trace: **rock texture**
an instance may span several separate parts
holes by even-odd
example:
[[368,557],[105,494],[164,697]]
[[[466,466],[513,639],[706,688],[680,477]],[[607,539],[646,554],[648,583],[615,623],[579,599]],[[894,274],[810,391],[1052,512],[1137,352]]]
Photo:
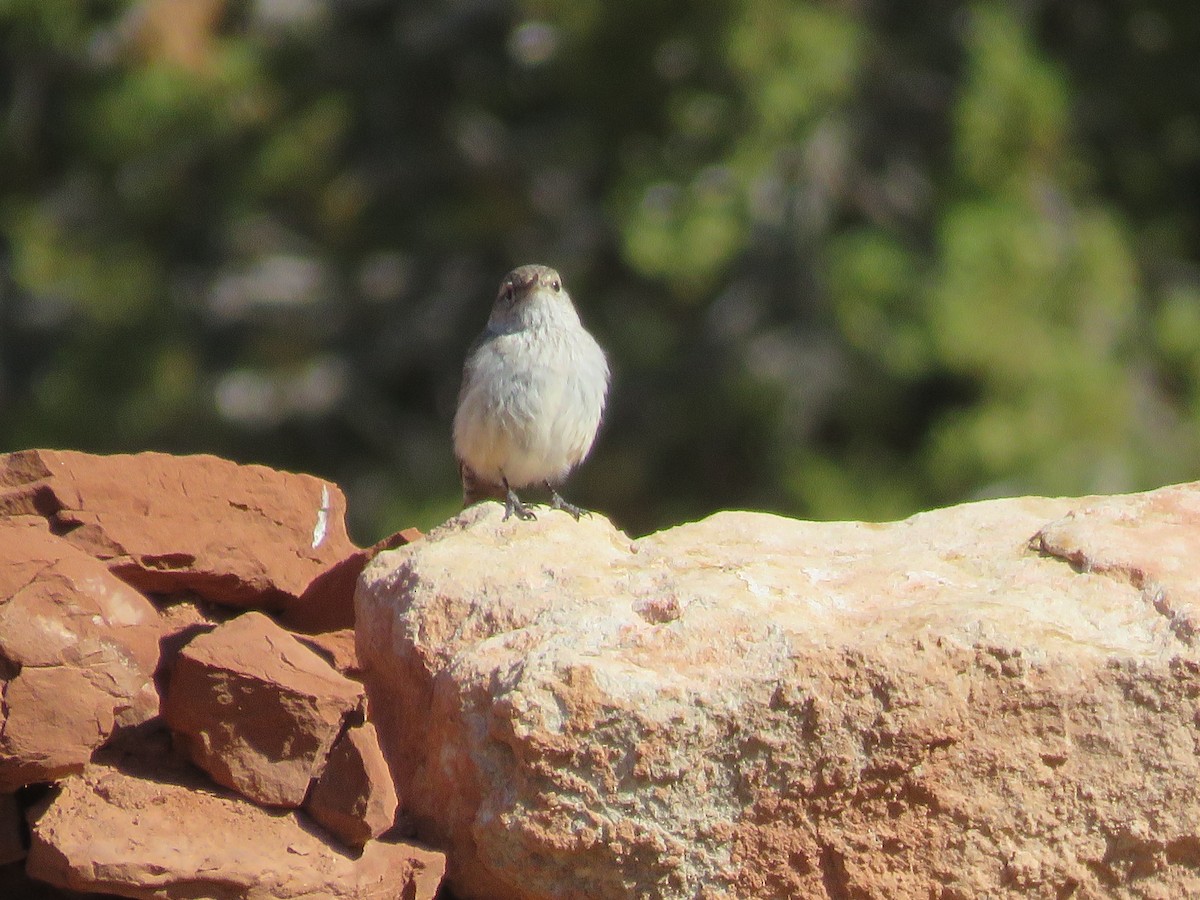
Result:
[[359,847],[388,830],[393,825],[398,804],[396,792],[373,725],[368,722],[348,729],[340,737],[330,752],[324,768],[305,805],[306,810],[320,823],[333,832],[347,845]]
[[541,516],[536,522],[503,522],[497,504],[478,505],[411,546],[378,556],[363,573],[357,596],[358,648],[376,725],[418,835],[449,848],[451,887],[459,898],[514,898],[983,897],[1200,897],[1200,657],[1193,634],[1200,561],[1200,485],[1183,485],[1143,495],[1085,500],[998,500],[935,511],[892,524],[807,523],[754,513],[724,513],[631,542],[600,517]]
[[135,725],[158,714],[158,698],[153,679],[159,656],[158,616],[151,602],[110,574],[103,565],[48,532],[40,518],[20,517],[0,521],[0,793],[77,771],[120,725]]
[[[346,538],[341,491],[318,479],[203,457],[138,456],[98,457],[60,451],[29,451],[0,456],[0,898],[152,897],[173,900],[256,898],[393,898],[433,900],[445,865],[441,854],[380,836],[396,818],[397,796],[366,711],[354,647],[352,584],[378,546],[398,546],[421,535],[405,531],[366,551],[356,550]],[[223,791],[177,754],[160,709],[160,695],[176,739],[215,779],[243,793]],[[266,807],[299,806],[310,792],[325,829],[305,813]],[[27,847],[26,818],[32,825],[33,847]]]
[[82,776],[64,781],[61,792],[32,812],[32,847],[27,868],[32,876],[59,887],[137,898],[212,898],[216,900],[278,900],[327,898],[353,900],[431,900],[443,867],[442,856],[403,842],[372,842],[356,857],[327,843],[298,813],[270,812],[234,795],[216,790],[186,769],[170,765],[160,753],[152,761],[125,758],[89,766]]
[[1194,646],[1200,621],[1200,540],[1200,490],[1180,486],[1127,497],[1100,498],[1084,504],[1038,532],[1036,547],[1086,572],[1103,573],[1118,581],[1126,581],[1142,593],[1143,600],[1164,618],[1178,639],[1187,646]]
[[184,743],[193,761],[218,782],[263,805],[299,807],[343,726],[346,715],[362,704],[363,687],[339,674],[317,654],[261,613],[246,613],[194,639],[178,654],[163,711],[167,724]]
[[340,673],[352,677],[357,676],[360,671],[357,659],[353,629],[339,629],[335,631],[311,635],[297,635],[300,641],[328,662]]
[[[345,533],[345,498],[336,486],[311,476],[280,472],[259,466],[243,466],[212,456],[174,456],[157,453],[98,456],[69,451],[31,450],[0,456],[0,515],[41,515],[54,532],[82,551],[104,561],[113,573],[140,591],[154,593],[191,591],[207,600],[237,607],[280,609],[317,606],[325,627],[344,627],[352,623],[351,607],[343,602],[340,613],[327,608],[337,597],[323,576],[335,569],[343,574],[333,585],[345,587],[344,561],[358,552]],[[321,604],[305,595],[311,590],[321,595]]]

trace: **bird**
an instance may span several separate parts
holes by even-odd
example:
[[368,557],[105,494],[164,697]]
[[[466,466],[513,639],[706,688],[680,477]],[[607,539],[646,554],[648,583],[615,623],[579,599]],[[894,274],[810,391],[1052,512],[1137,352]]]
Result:
[[453,426],[453,445],[460,470],[464,508],[489,498],[505,502],[504,519],[534,520],[536,516],[520,499],[516,492],[535,485],[550,490],[552,508],[564,510],[578,520],[586,511],[564,500],[557,489],[589,453],[600,426],[610,385],[610,370],[604,351],[583,325],[558,271],[544,265],[522,265],[504,276],[485,328],[466,356]]

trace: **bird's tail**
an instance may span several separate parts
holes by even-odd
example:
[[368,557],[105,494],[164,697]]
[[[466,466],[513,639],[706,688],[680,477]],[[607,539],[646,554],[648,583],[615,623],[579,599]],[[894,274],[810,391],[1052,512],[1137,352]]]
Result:
[[481,478],[463,462],[459,461],[460,474],[463,487],[463,507],[465,508],[487,499],[505,500],[506,493],[502,485],[495,484]]

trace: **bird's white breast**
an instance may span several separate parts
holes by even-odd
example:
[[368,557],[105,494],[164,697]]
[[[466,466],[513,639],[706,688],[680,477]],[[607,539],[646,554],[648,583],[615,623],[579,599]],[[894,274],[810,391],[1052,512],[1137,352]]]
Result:
[[549,314],[516,331],[487,334],[469,360],[454,426],[455,453],[480,477],[499,485],[505,478],[514,489],[546,481],[557,483],[588,454],[601,421],[610,373],[602,350],[568,306],[565,315]]

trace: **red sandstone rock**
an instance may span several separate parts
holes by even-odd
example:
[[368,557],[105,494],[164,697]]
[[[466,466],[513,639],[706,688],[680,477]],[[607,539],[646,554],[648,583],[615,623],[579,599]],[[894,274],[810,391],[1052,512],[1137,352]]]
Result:
[[352,676],[359,674],[361,670],[357,659],[354,630],[350,628],[315,634],[298,634],[296,639],[312,649],[325,659],[339,672],[345,675]]
[[159,604],[160,649],[161,653],[158,675],[159,684],[165,687],[180,651],[192,640],[198,636],[212,631],[219,625],[233,617],[229,610],[200,601],[176,597],[169,602]]
[[158,714],[158,696],[152,679],[159,658],[157,613],[148,600],[109,573],[103,565],[48,532],[39,518],[19,517],[0,520],[0,720],[0,791],[9,791],[24,784],[53,780],[71,771],[78,771],[117,726],[138,724]]
[[0,762],[5,789],[12,789],[24,784],[54,780],[70,772],[79,771],[95,749],[102,745],[114,728],[113,697],[93,684],[84,670],[67,667],[27,668],[6,686],[4,698],[7,713]]
[[[156,593],[192,591],[206,599],[231,606],[282,609],[296,603],[331,570],[357,551],[345,533],[345,497],[335,485],[307,475],[285,473],[254,465],[243,466],[212,456],[174,456],[157,453],[99,456],[69,451],[31,450],[0,456],[0,515],[40,515],[67,541],[107,564],[114,573],[141,591]],[[352,598],[348,592],[320,591],[320,617],[342,628],[352,623]]]
[[[371,840],[392,825],[398,800],[371,724],[361,724],[365,703],[361,686],[333,670],[356,671],[351,603],[354,580],[378,548],[357,552],[345,535],[341,492],[320,480],[204,457],[98,457],[49,450],[0,455],[0,897],[96,897],[87,890],[134,897],[311,898],[432,898],[445,868],[441,855],[400,843]],[[155,676],[171,695],[163,710],[184,749],[217,780],[262,804],[298,806],[312,788],[311,813],[344,842],[364,848],[357,859],[329,843],[302,813],[270,812],[220,790],[173,764],[165,744],[151,765],[115,764],[111,746],[89,763],[119,727],[139,725],[159,713]],[[52,779],[61,783],[32,813],[34,837],[26,880],[24,833],[15,787]],[[280,608],[294,628],[342,629],[303,636],[311,650],[264,616],[253,612],[225,622],[232,612],[208,604]],[[134,587],[171,598],[160,611]],[[420,536],[409,531],[380,544],[393,547]],[[129,730],[119,746],[142,739]]]
[[33,877],[64,888],[105,892],[132,898],[219,898],[245,900],[317,900],[430,900],[435,896],[444,866],[442,855],[404,842],[370,841],[358,858],[325,841],[299,812],[271,812],[210,785],[184,767],[172,767],[163,754],[152,760],[119,760],[119,765],[95,764],[63,782],[61,792],[31,812],[32,843],[26,868]]
[[353,627],[352,602],[347,602],[347,597],[352,598],[357,578],[371,557],[370,551],[358,550],[325,570],[313,581],[298,600],[280,611],[280,621],[289,628],[301,632],[318,633]]
[[374,726],[368,722],[348,729],[340,736],[330,753],[325,768],[305,803],[305,809],[319,822],[351,846],[360,847],[392,826],[398,803],[392,777],[382,754]]
[[345,715],[363,702],[362,686],[342,676],[317,655],[261,613],[246,613],[194,639],[178,653],[162,711],[168,724],[185,745],[193,761],[220,783],[266,805],[299,806],[341,729]]
[[369,548],[357,551],[328,569],[312,582],[302,597],[283,611],[280,619],[287,627],[314,634],[353,628],[353,595],[358,578],[366,564],[380,552],[411,543],[422,536],[418,529],[408,528],[384,538]]

